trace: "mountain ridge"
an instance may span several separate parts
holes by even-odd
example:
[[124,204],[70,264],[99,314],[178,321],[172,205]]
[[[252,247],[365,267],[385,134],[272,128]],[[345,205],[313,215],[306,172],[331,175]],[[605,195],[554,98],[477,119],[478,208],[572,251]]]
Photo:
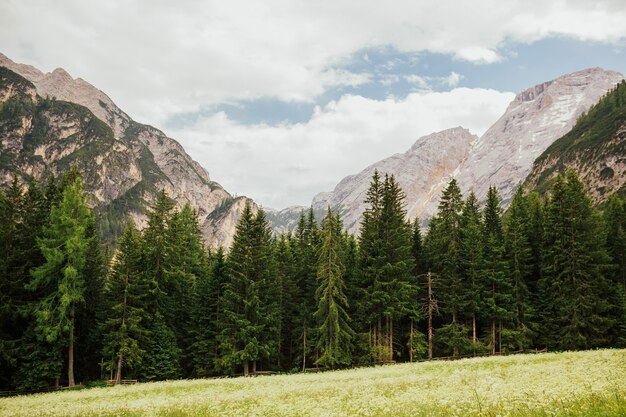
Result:
[[[464,194],[474,190],[480,200],[484,201],[489,185],[496,185],[500,191],[505,208],[510,201],[517,185],[524,181],[531,170],[534,160],[556,140],[572,128],[579,117],[598,101],[600,97],[624,78],[622,74],[596,67],[578,71],[541,83],[518,92],[503,115],[480,137],[473,140],[470,147],[463,148],[464,154],[454,156],[453,161],[459,161],[457,165],[435,175],[420,188],[417,184],[420,179],[410,175],[412,167],[401,164],[390,167],[389,161],[398,160],[399,153],[383,159],[365,168],[358,173],[347,176],[336,185],[333,191],[320,193],[315,196],[312,203],[315,208],[328,204],[342,212],[347,228],[354,232],[358,229],[360,216],[364,209],[363,196],[375,168],[381,173],[394,174],[407,195],[406,203],[408,218],[419,217],[423,226],[436,211],[441,190],[452,177],[456,178]],[[451,131],[447,129],[418,139],[404,154],[410,153],[427,143],[436,146],[427,139],[431,136]],[[445,148],[437,150],[443,154],[449,150]]]
[[[142,185],[143,177],[136,164],[129,164],[129,175],[133,186],[124,191],[137,191],[129,199],[140,199],[140,203],[124,201],[115,203],[113,196],[109,196],[92,186],[91,191],[98,201],[101,212],[107,205],[108,217],[114,218],[122,215],[131,217],[139,227],[145,226],[146,218],[145,213],[156,197],[156,188],[164,188],[180,207],[188,202],[198,215],[205,239],[209,245],[227,247],[232,243],[236,223],[246,201],[251,202],[256,210],[255,203],[245,197],[234,198],[219,183],[212,181],[207,171],[187,154],[183,147],[176,141],[168,137],[159,129],[136,122],[118,107],[105,93],[81,79],[74,79],[60,67],[49,73],[44,73],[29,65],[15,63],[4,55],[0,53],[0,66],[5,67],[28,80],[35,88],[38,95],[43,99],[53,98],[83,106],[111,129],[115,145],[134,147],[134,162],[142,160],[141,143],[151,155],[161,174],[148,191]],[[228,210],[221,210],[219,217],[209,215],[219,207],[227,206]],[[118,171],[115,181],[122,181],[125,174]],[[83,173],[89,171],[89,167],[83,167]],[[103,160],[105,156],[101,155],[95,160]],[[133,211],[127,208],[133,205]],[[3,183],[7,182],[6,174]]]

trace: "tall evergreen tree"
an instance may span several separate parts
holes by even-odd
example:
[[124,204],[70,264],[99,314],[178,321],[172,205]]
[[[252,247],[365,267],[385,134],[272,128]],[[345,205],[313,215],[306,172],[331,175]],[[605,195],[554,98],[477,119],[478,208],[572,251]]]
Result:
[[93,214],[86,204],[84,197],[82,181],[79,176],[74,182],[66,186],[63,192],[62,199],[58,206],[53,207],[50,216],[50,224],[44,228],[44,236],[37,242],[46,260],[44,264],[33,271],[33,279],[28,287],[35,289],[52,283],[54,291],[38,300],[34,310],[37,322],[37,332],[48,342],[61,340],[67,349],[68,367],[67,373],[69,386],[75,386],[74,373],[75,324],[77,307],[85,301],[85,278],[86,256],[89,245],[89,239],[86,234],[87,229],[92,220]]
[[465,317],[471,324],[471,329],[473,349],[480,349],[478,337],[479,330],[478,325],[484,307],[482,298],[483,272],[485,264],[484,253],[484,247],[482,235],[482,228],[481,215],[478,201],[473,191],[468,197],[465,202],[460,225],[461,245],[461,256],[463,280],[465,283],[465,287],[461,309]]
[[467,336],[468,328],[460,321],[465,294],[465,286],[462,278],[461,261],[462,242],[460,229],[463,207],[464,206],[461,192],[455,179],[452,179],[444,191],[440,200],[437,214],[430,222],[426,243],[429,261],[434,273],[438,276],[439,286],[446,289],[440,292],[439,300],[441,304],[440,308],[446,315],[447,323],[437,330],[437,336],[442,344],[456,356],[461,352],[470,348],[470,341]]
[[181,352],[173,329],[176,322],[176,299],[174,295],[178,293],[180,283],[175,278],[172,273],[173,255],[177,254],[174,247],[176,242],[172,241],[170,228],[172,221],[174,203],[163,189],[159,194],[155,203],[148,215],[148,224],[143,234],[143,258],[148,290],[146,301],[149,322],[147,326],[150,335],[145,345],[146,353],[142,366],[140,376],[148,380],[170,379],[179,377],[181,369],[180,364]]
[[610,287],[604,274],[609,259],[603,244],[603,228],[583,186],[573,171],[568,171],[566,178],[558,176],[554,183],[546,211],[545,246],[541,286],[544,303],[545,327],[547,331],[545,342],[549,347],[559,349],[583,349],[606,345],[606,335],[614,324],[606,315],[610,308],[606,298],[606,290]]
[[145,298],[147,289],[143,270],[141,236],[131,221],[124,231],[118,244],[118,249],[106,289],[105,296],[110,309],[107,314],[102,330],[105,342],[103,354],[107,358],[111,358],[115,364],[115,375],[114,380],[117,384],[121,383],[124,368],[133,369],[140,364],[145,353],[145,343],[148,333],[146,326]]
[[[197,377],[205,377],[215,374],[218,370],[219,353],[217,338],[221,328],[222,316],[222,308],[224,288],[227,277],[227,268],[225,255],[221,246],[210,258],[210,270],[207,276],[199,275],[194,300],[194,310],[193,319],[195,330],[195,338],[192,347],[191,359],[193,366],[193,375]],[[207,256],[206,260],[207,264],[209,260]]]
[[612,270],[609,275],[612,280],[615,289],[612,293],[611,300],[612,307],[610,313],[616,323],[612,330],[611,339],[610,344],[614,346],[626,346],[626,198],[621,198],[616,195],[614,195],[609,198],[604,215],[607,228],[607,236],[606,245],[608,254],[611,262]]
[[327,214],[322,223],[322,243],[318,256],[318,262],[317,277],[319,285],[316,291],[316,297],[318,304],[318,308],[315,314],[319,324],[317,344],[321,355],[315,364],[332,367],[339,365],[349,365],[352,360],[350,351],[352,338],[354,333],[350,325],[350,319],[347,313],[348,301],[345,295],[345,284],[343,278],[344,271],[343,258],[342,225],[340,219],[328,208]]
[[532,248],[528,237],[529,208],[521,187],[518,187],[507,213],[505,224],[505,239],[506,251],[513,288],[513,310],[515,317],[515,328],[519,350],[522,350],[530,345],[533,327],[531,323],[532,311],[528,282],[533,272],[533,265]]
[[388,359],[393,359],[394,351],[394,324],[407,316],[412,310],[411,305],[417,298],[417,283],[413,276],[415,265],[413,255],[413,231],[410,224],[406,220],[406,211],[404,207],[404,194],[393,175],[386,176],[383,185],[382,207],[380,232],[383,245],[383,264],[377,290],[386,295],[387,303],[382,313],[385,321],[387,349],[389,353]]
[[313,317],[316,307],[315,301],[317,258],[317,252],[320,240],[319,227],[311,207],[307,214],[302,212],[295,233],[294,257],[296,262],[296,292],[295,296],[296,302],[299,306],[293,337],[299,341],[297,350],[302,370],[307,367],[308,359],[311,355],[315,345],[312,341],[314,337],[312,330],[315,326]]
[[510,333],[503,333],[503,329],[510,330],[509,324],[513,317],[511,309],[512,301],[512,284],[507,263],[502,222],[502,211],[500,198],[495,186],[491,186],[488,192],[486,206],[484,212],[484,256],[485,260],[483,298],[485,305],[485,315],[490,323],[490,332],[487,338],[493,354],[502,350],[503,341],[507,346],[511,340],[502,340],[504,335],[511,339]]
[[254,217],[250,204],[246,203],[236,230],[234,241],[228,259],[228,276],[225,286],[223,301],[224,312],[223,326],[219,336],[220,349],[222,353],[221,362],[222,368],[230,372],[234,367],[242,366],[244,376],[256,372],[257,361],[268,359],[276,354],[277,328],[275,324],[277,317],[275,283],[270,263],[272,249],[269,228],[264,214],[261,210]]
[[297,323],[296,319],[299,307],[295,301],[296,291],[295,281],[296,277],[296,268],[292,245],[295,242],[287,235],[281,234],[275,248],[276,274],[278,290],[278,309],[280,317],[279,323],[280,327],[278,332],[279,336],[278,345],[278,365],[284,369],[290,369],[295,365],[294,360],[295,346],[297,342],[294,337],[295,328]]
[[208,276],[209,272],[202,235],[195,211],[187,203],[180,212],[174,212],[169,220],[167,230],[167,239],[170,248],[166,258],[167,262],[164,272],[168,286],[168,292],[167,296],[171,301],[172,315],[167,323],[176,335],[177,344],[181,351],[181,364],[184,374],[188,376],[193,373],[192,346],[194,342],[193,307],[195,288],[198,281]]

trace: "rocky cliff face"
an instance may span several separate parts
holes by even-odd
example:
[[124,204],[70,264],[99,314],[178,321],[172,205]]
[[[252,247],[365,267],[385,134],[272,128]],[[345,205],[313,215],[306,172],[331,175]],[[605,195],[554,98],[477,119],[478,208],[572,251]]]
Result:
[[[33,102],[33,112],[22,120],[22,126],[2,134],[3,154],[10,148],[20,148],[33,135],[33,124],[46,127],[36,148],[20,151],[20,166],[3,166],[0,177],[4,183],[16,170],[37,179],[46,172],[55,173],[61,172],[71,164],[76,164],[85,177],[88,190],[93,196],[97,213],[111,221],[117,221],[119,216],[129,215],[140,226],[145,225],[145,209],[153,202],[158,190],[164,188],[180,207],[188,202],[197,211],[207,243],[213,246],[230,246],[238,217],[238,204],[229,204],[227,210],[220,210],[220,217],[208,216],[233,198],[218,183],[211,181],[207,172],[185,152],[180,144],[153,127],[137,123],[115,105],[107,95],[83,80],[73,78],[61,68],[45,74],[31,66],[15,63],[0,53],[0,65],[24,77],[29,83],[28,90]],[[12,97],[8,84],[0,97],[4,103]],[[39,108],[43,102],[54,103],[50,109]],[[98,126],[96,134],[88,134],[89,126]],[[62,102],[74,103],[81,106],[68,106]],[[61,110],[62,105],[68,107],[67,111]],[[32,123],[39,117],[40,124]],[[84,158],[87,153],[91,159]]]
[[407,210],[410,217],[414,217],[421,214],[434,196],[438,196],[461,163],[467,159],[474,142],[479,138],[465,129],[458,127],[422,137],[417,140],[413,146],[403,154],[397,154],[371,165],[359,173],[345,178],[337,185],[332,193],[320,193],[313,199],[313,208],[319,210],[325,210],[328,205],[332,207],[340,207],[345,227],[352,232],[357,232],[361,215],[365,208],[364,199],[373,174],[376,169],[382,174],[387,173],[395,176],[406,195]]
[[525,188],[543,193],[548,191],[556,175],[570,169],[575,170],[589,191],[594,203],[601,203],[614,193],[626,194],[626,81],[623,81],[588,112],[578,120],[572,130],[557,140],[535,160],[532,169],[525,182]]
[[495,184],[500,191],[505,207],[512,197],[516,186],[524,180],[531,170],[533,163],[553,142],[571,129],[580,115],[585,112],[624,77],[619,73],[593,68],[566,75],[519,92],[502,117],[479,139],[462,128],[451,129],[421,138],[405,153],[392,156],[374,164],[357,174],[344,178],[331,193],[320,193],[313,200],[314,208],[329,205],[341,209],[346,226],[353,232],[358,230],[358,222],[365,207],[363,200],[374,170],[395,175],[406,193],[407,212],[410,218],[420,217],[423,223],[436,212],[441,192],[451,177],[456,177],[463,192],[474,191],[480,200],[484,200],[489,186]]
[[475,145],[470,157],[460,166],[457,179],[462,190],[473,190],[481,201],[485,199],[490,184],[498,187],[505,205],[512,199],[515,187],[523,181],[530,172],[534,161],[556,140],[571,130],[578,118],[619,82],[624,78],[620,73],[593,68],[566,75],[528,89],[519,93],[503,115],[480,139]]

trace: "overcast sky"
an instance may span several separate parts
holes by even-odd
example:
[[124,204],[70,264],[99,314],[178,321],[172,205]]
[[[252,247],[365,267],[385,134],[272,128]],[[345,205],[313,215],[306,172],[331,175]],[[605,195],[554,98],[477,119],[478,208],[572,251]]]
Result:
[[158,127],[177,140],[231,193],[250,196],[262,205],[278,208],[296,204],[308,205],[316,192],[331,190],[338,181],[376,161],[409,148],[420,136],[460,125],[480,135],[503,113],[515,92],[566,73],[595,66],[626,73],[626,5],[623,1],[529,1],[340,1],[295,1],[75,0],[0,0],[0,51],[16,62],[28,63],[48,72],[59,66],[99,87],[135,120]]

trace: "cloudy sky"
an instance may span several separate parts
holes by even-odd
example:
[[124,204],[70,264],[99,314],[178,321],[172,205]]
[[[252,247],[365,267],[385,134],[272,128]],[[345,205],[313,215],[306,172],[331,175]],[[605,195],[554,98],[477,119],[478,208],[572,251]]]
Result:
[[59,66],[102,89],[135,120],[156,126],[178,141],[231,193],[250,196],[265,206],[280,208],[295,204],[308,205],[316,192],[330,191],[341,178],[394,153],[406,151],[419,136],[461,125],[480,135],[503,113],[515,92],[566,73],[597,66],[626,73],[626,6],[623,1],[554,0],[494,1],[399,1],[193,0],[73,0],[0,0],[0,51],[17,62],[28,63],[48,72]]

